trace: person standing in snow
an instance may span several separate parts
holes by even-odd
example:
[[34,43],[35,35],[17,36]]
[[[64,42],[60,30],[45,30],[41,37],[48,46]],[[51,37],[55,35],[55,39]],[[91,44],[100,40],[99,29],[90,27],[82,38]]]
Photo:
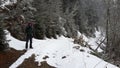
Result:
[[25,29],[26,37],[26,50],[28,47],[28,43],[30,40],[30,48],[32,49],[33,48],[32,45],[33,31],[32,23],[28,23]]

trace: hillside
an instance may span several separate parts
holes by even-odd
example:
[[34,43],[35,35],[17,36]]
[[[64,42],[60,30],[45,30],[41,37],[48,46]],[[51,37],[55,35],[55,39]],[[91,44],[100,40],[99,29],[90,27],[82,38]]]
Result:
[[[120,67],[120,15],[120,0],[0,0],[0,55],[3,59],[7,58],[12,57],[13,61],[9,59],[7,63],[7,60],[3,61],[5,62],[1,61],[0,63],[6,63],[6,67],[10,65],[14,67],[15,66],[21,68],[27,65],[31,66],[32,63],[34,64],[32,66],[36,66],[40,64],[41,61],[42,67],[45,65],[53,67],[61,67],[74,66],[73,63],[75,63],[76,68],[80,66],[86,68],[87,66],[96,68],[95,67],[99,66],[98,64],[102,65],[102,63],[103,63],[105,67],[114,66],[110,64],[113,64],[119,67]],[[27,23],[31,23],[31,27],[33,28],[31,39],[33,36],[33,49],[24,50],[25,48],[25,41],[27,36],[25,28],[29,24]],[[99,63],[90,65],[92,62],[90,61],[94,61]],[[15,53],[16,57],[14,57],[10,54]],[[16,60],[14,64],[12,63]],[[86,59],[88,59],[88,63],[87,61]],[[80,64],[76,63],[79,62]],[[8,56],[10,57],[5,57]],[[35,60],[36,62],[33,61]],[[106,63],[109,62],[108,64]],[[35,67],[30,67],[33,68]]]
[[[49,39],[47,38],[44,40],[33,39],[33,49],[29,49],[14,62],[10,67],[10,68],[14,68],[19,67],[17,68],[25,67],[29,67],[31,68],[35,66],[35,68],[37,68],[43,68],[41,67],[38,67],[42,65],[41,64],[47,67],[43,67],[44,68],[50,68],[48,67],[52,68],[56,67],[57,68],[74,68],[72,67],[77,68],[118,68],[113,65],[109,63],[104,61],[105,60],[100,59],[97,57],[89,53],[92,52],[88,47],[84,47],[80,45],[76,44],[73,43],[74,40],[70,38],[66,38],[62,36],[60,37],[57,38],[59,39]],[[25,48],[25,42],[17,40],[18,39],[13,38],[10,34],[10,32],[7,36],[7,39],[12,40],[9,43],[11,48],[13,48],[17,50],[24,50]],[[89,41],[92,42],[89,44],[93,44],[94,48],[95,47],[97,46],[94,44],[97,39],[98,38],[94,38],[94,40],[93,41]],[[97,33],[95,34],[99,36],[100,36],[99,32]],[[46,63],[47,62],[48,66],[45,64],[43,63]],[[90,40],[92,39],[87,39],[86,37],[86,40]],[[102,51],[100,48],[99,51]],[[36,65],[37,65],[39,66],[37,67]],[[29,65],[31,66],[26,66]],[[44,62],[45,60],[46,62]],[[85,40],[85,37],[84,38]],[[78,47],[80,48],[77,48]]]

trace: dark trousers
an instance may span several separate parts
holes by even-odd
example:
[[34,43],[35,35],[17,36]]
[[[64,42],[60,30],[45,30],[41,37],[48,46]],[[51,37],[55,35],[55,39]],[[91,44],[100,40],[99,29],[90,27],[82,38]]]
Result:
[[26,50],[28,47],[28,43],[30,40],[30,48],[34,48],[32,46],[32,36],[31,35],[27,35],[26,38]]

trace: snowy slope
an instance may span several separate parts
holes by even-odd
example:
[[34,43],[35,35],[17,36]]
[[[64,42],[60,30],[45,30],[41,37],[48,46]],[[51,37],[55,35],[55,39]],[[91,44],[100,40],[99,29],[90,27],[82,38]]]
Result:
[[[41,40],[33,39],[33,49],[28,49],[26,53],[19,58],[18,59],[17,61],[12,64],[9,68],[15,68],[19,66],[25,59],[31,57],[32,54],[35,54],[35,62],[39,62],[39,66],[40,64],[40,62],[45,61],[47,61],[48,64],[57,68],[117,68],[117,67],[98,58],[97,57],[90,54],[89,55],[90,50],[88,48],[80,47],[80,49],[84,49],[86,51],[82,52],[72,47],[76,46],[80,46],[78,45],[73,43],[73,39],[62,37],[64,36],[62,36],[57,39],[51,39]],[[25,42],[21,41],[18,40],[14,38],[9,34],[7,35],[7,39],[12,40],[9,42],[10,46],[11,47],[18,50],[22,50],[25,49]],[[44,57],[46,57],[44,56],[48,56],[50,57],[45,60],[42,58]]]

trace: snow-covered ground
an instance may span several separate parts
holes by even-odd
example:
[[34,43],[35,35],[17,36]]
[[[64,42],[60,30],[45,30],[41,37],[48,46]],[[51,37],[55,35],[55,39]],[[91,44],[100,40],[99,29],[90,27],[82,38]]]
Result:
[[[17,68],[25,59],[31,57],[34,53],[35,57],[35,62],[39,62],[39,66],[41,61],[47,61],[48,64],[57,68],[117,68],[117,67],[93,55],[89,54],[90,50],[88,48],[82,47],[79,45],[73,43],[73,39],[69,38],[66,38],[62,36],[57,39],[49,39],[41,40],[33,39],[33,49],[28,49],[25,54],[18,58],[18,60],[12,64],[9,68]],[[10,32],[7,36],[7,39],[12,40],[8,43],[11,45],[9,46],[17,50],[24,50],[25,48],[25,42],[17,40],[18,39],[13,38],[10,34]],[[81,51],[74,48],[73,47],[76,46],[80,46],[80,49],[84,49],[86,51],[81,52]],[[89,41],[89,43],[94,44],[95,40],[88,39],[86,38],[87,41]],[[42,58],[44,57],[46,56],[50,57],[45,60]],[[89,40],[90,40],[92,41],[90,42]]]

